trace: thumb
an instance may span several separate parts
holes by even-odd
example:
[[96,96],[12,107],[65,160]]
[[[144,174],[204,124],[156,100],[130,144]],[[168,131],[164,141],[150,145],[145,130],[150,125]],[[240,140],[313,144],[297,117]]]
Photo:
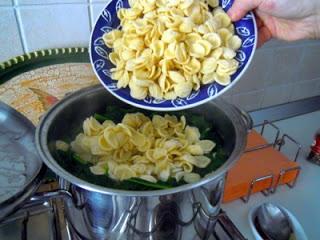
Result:
[[259,6],[259,5],[262,0],[234,0],[234,2],[232,6],[227,13],[230,17],[232,21],[237,21],[239,20],[247,14],[247,12],[248,12],[254,9]]

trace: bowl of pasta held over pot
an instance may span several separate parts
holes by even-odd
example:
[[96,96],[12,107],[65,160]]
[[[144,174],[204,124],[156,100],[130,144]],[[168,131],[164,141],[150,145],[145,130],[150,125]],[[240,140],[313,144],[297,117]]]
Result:
[[243,18],[236,22],[232,22],[226,12],[231,6],[234,0],[212,0],[208,1],[200,0],[178,0],[174,1],[164,0],[157,1],[135,0],[115,0],[108,3],[97,19],[91,35],[90,44],[90,57],[93,68],[100,81],[107,90],[121,100],[131,105],[148,110],[167,111],[181,110],[197,106],[213,99],[222,94],[233,86],[241,77],[251,62],[257,44],[257,31],[255,19],[253,13],[249,13]]

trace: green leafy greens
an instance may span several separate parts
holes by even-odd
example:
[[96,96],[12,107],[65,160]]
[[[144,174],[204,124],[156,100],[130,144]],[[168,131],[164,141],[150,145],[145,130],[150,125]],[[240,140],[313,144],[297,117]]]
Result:
[[[90,170],[92,164],[83,160],[76,154],[70,150],[66,152],[58,150],[55,153],[55,157],[61,166],[68,171],[79,178],[94,184],[106,187],[127,190],[153,190],[166,189],[186,184],[182,179],[178,182],[173,178],[169,178],[167,182],[158,181],[156,184],[139,178],[133,178],[122,181],[116,181],[107,176],[109,174],[101,175],[94,175]],[[201,139],[209,139],[215,142],[216,146],[212,152],[205,155],[212,160],[206,168],[200,168],[194,167],[193,172],[197,173],[202,177],[218,169],[227,159],[228,155],[223,148],[223,141],[212,124],[206,120],[203,116],[184,111],[170,113],[179,117],[184,115],[188,125],[194,126],[198,127],[201,135]],[[111,120],[116,123],[120,122],[125,114],[130,113],[140,112],[150,117],[156,114],[162,115],[162,114],[134,108],[122,108],[114,106],[108,106],[105,113],[95,113],[93,117],[101,123],[107,120]]]

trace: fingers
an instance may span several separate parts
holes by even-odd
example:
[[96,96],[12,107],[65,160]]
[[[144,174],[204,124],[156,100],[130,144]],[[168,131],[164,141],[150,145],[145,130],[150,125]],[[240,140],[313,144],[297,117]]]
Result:
[[261,47],[262,45],[273,37],[272,24],[271,24],[272,22],[270,16],[258,10],[255,10],[254,13],[255,13],[258,31],[258,40],[257,47]]
[[262,27],[264,24],[262,20],[261,21],[260,17],[256,16],[256,20],[257,26],[258,29]]
[[[237,21],[239,20],[246,15],[249,11],[253,10],[258,7],[263,0],[234,0],[234,2],[232,6],[227,13],[230,17],[232,21]],[[265,26],[263,21],[258,17],[257,18],[257,24],[259,33],[258,38],[258,42],[257,47],[261,47],[264,43],[272,38],[272,35],[269,29]]]
[[263,26],[259,28],[258,41],[257,45],[258,49],[260,47],[266,42],[272,38],[272,35],[270,31],[266,26]]
[[235,0],[231,8],[229,9],[228,14],[232,20],[233,21],[237,21],[239,20],[247,14],[247,12],[248,12],[254,9],[259,6],[259,5],[262,0]]

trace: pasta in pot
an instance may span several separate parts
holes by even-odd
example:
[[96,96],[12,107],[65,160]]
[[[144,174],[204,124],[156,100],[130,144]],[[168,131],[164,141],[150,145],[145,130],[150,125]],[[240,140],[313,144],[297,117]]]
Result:
[[[87,118],[83,123],[83,132],[77,135],[74,141],[70,144],[72,151],[76,153],[83,161],[93,164],[90,168],[91,172],[96,175],[102,175],[107,174],[112,179],[121,181],[132,178],[140,178],[146,181],[155,182],[159,180],[166,182],[169,178],[175,178],[177,182],[182,179],[186,182],[192,182],[197,181],[201,178],[199,174],[192,172],[195,167],[200,168],[205,168],[212,160],[203,154],[211,152],[216,145],[212,140],[200,139],[200,133],[197,127],[187,125],[185,117],[181,115],[180,119],[173,115],[154,115],[150,118],[141,113],[126,113],[121,122],[117,124],[110,120],[107,120],[102,123],[98,122],[94,117]],[[59,146],[65,147],[59,142]]]
[[[234,28],[228,15],[219,7],[217,0],[173,0],[133,0],[129,2],[131,9],[119,9],[117,13],[122,29],[113,30],[103,35],[103,39],[106,45],[114,50],[109,55],[109,59],[116,67],[111,69],[113,79],[117,81],[118,88],[124,88],[129,86],[131,97],[138,99],[143,99],[148,95],[157,99],[174,99],[178,97],[187,97],[194,90],[198,90],[201,84],[208,84],[215,81],[222,85],[228,85],[230,81],[230,76],[236,72],[239,64],[234,58],[242,43],[240,38],[234,34]],[[208,5],[215,10],[210,10]]]

